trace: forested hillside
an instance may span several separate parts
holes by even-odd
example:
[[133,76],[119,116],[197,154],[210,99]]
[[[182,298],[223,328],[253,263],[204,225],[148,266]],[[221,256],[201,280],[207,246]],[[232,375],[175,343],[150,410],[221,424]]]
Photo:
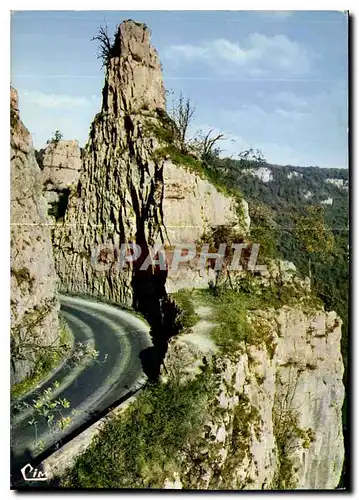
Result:
[[[300,272],[306,275],[311,274],[312,287],[323,301],[327,309],[335,309],[343,319],[343,353],[346,359],[347,343],[349,234],[349,174],[347,169],[327,169],[316,167],[302,167],[270,165],[263,161],[251,161],[244,157],[238,160],[228,159],[217,159],[213,162],[216,175],[231,189],[238,188],[249,203],[251,219],[252,237],[256,236],[258,240],[274,258],[283,258],[294,262]],[[299,226],[304,224],[304,234],[299,232]]]

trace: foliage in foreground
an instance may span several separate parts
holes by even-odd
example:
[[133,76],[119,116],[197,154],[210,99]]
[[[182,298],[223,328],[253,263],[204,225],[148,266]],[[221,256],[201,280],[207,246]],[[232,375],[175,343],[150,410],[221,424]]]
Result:
[[[186,456],[195,456],[200,446],[209,406],[213,397],[216,385],[215,370],[206,364],[202,372],[196,379],[185,384],[176,379],[165,384],[157,382],[147,386],[134,402],[122,413],[111,417],[85,453],[78,457],[74,466],[65,473],[61,480],[60,486],[78,488],[163,488],[165,478],[172,478],[174,473],[183,471],[183,461]],[[250,311],[265,307],[280,307],[282,301],[269,289],[262,295],[253,291],[251,283],[243,284],[240,292],[221,287],[204,290],[183,291],[175,293],[172,297],[181,309],[179,320],[180,331],[185,332],[199,320],[195,312],[195,305],[209,306],[213,313],[213,322],[218,323],[212,334],[225,353],[229,354],[238,350],[240,342],[264,342],[270,352],[271,333],[252,325],[248,319]],[[226,462],[223,473],[223,481],[227,476],[229,486],[234,468],[248,451],[249,425],[256,425],[258,418],[255,408],[247,402],[242,398],[235,414],[238,418],[233,429],[237,440],[230,464]],[[280,412],[278,419],[278,430],[282,429],[280,423],[285,422],[285,431],[279,431],[278,442],[281,446],[280,469],[286,471],[285,482],[294,465],[288,458],[289,445],[297,439],[303,440],[303,447],[310,445],[311,437],[306,430],[301,430],[296,414]],[[284,478],[277,478],[276,488],[281,488]],[[197,488],[192,482],[189,487]]]
[[58,429],[62,431],[65,429],[72,423],[72,415],[76,413],[76,411],[72,410],[71,415],[66,415],[71,405],[69,401],[65,398],[61,399],[62,398],[55,399],[53,393],[60,385],[57,380],[52,387],[49,387],[39,394],[33,401],[31,405],[25,402],[22,403],[23,409],[24,410],[31,408],[32,412],[32,419],[27,423],[34,429],[34,448],[40,451],[43,451],[45,446],[44,442],[38,438],[38,426],[41,421],[45,421],[50,432],[55,434]]
[[180,468],[181,454],[199,435],[204,422],[207,397],[211,393],[210,378],[204,373],[193,381],[185,385],[176,380],[172,381],[167,384],[154,383],[146,387],[134,402],[123,413],[110,418],[103,430],[94,440],[86,452],[77,459],[74,467],[65,474],[61,481],[63,487],[94,488],[150,488],[163,487],[164,479]]
[[27,377],[22,381],[16,384],[11,387],[11,399],[15,400],[27,393],[40,384],[43,379],[59,365],[68,353],[71,348],[73,341],[72,335],[63,320],[60,325],[59,344],[57,347],[49,349],[44,348],[42,349],[38,360],[31,375]]
[[195,309],[190,293],[186,290],[181,290],[171,295],[171,297],[179,307],[179,311],[175,321],[176,331],[185,331],[195,325],[199,320],[199,316],[195,313]]

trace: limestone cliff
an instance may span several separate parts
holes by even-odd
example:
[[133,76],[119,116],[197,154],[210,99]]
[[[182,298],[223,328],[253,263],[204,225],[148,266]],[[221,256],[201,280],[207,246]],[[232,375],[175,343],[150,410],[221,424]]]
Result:
[[[165,293],[164,285],[167,273],[157,274],[151,269],[146,273],[136,273],[136,267],[119,269],[117,265],[120,245],[124,243],[135,243],[141,247],[142,255],[137,265],[141,264],[148,253],[148,247],[158,243],[168,246],[178,243],[188,242],[195,243],[204,230],[212,226],[230,223],[241,225],[244,231],[248,230],[248,211],[245,201],[240,208],[233,199],[221,193],[199,174],[176,165],[164,154],[157,154],[163,144],[157,133],[169,119],[165,111],[165,96],[160,62],[156,50],[151,46],[149,30],[143,25],[127,20],[120,25],[107,67],[101,109],[91,125],[90,136],[84,152],[83,165],[76,192],[70,194],[64,221],[57,225],[54,235],[54,246],[57,270],[63,290],[101,296],[117,302],[141,307],[142,295],[147,288],[147,296],[161,298]],[[93,254],[99,263],[112,264],[104,269],[90,261]],[[178,288],[178,276],[174,276],[174,289]],[[245,214],[241,222],[237,209]],[[205,278],[202,283],[209,284]]]
[[19,118],[17,91],[11,88],[11,351],[12,383],[19,382],[31,373],[37,361],[49,346],[55,347],[59,336],[58,313],[59,306],[56,294],[56,277],[52,251],[50,230],[46,202],[42,194],[41,173],[37,164],[30,134]]
[[338,485],[344,457],[341,412],[344,397],[343,366],[340,350],[341,321],[335,313],[284,306],[278,310],[254,311],[252,317],[256,328],[266,332],[259,341],[242,343],[229,354],[221,353],[208,334],[208,318],[203,318],[204,308],[196,309],[202,320],[188,333],[182,334],[170,340],[162,371],[162,380],[181,378],[183,384],[197,375],[204,366],[209,366],[215,378],[215,388],[209,399],[206,421],[196,443],[192,444],[191,453],[182,457],[182,469],[166,479],[164,486],[168,488],[235,489],[333,489]]
[[[210,182],[180,166],[176,166],[168,160],[165,164],[163,177],[164,183],[164,192],[162,208],[163,212],[163,220],[169,241],[172,245],[178,243],[192,243],[198,240],[209,228],[228,224],[234,226],[239,225],[239,217],[237,211],[236,201],[232,198],[219,193],[215,186]],[[250,223],[247,203],[242,199],[243,220],[240,226],[247,233]]]

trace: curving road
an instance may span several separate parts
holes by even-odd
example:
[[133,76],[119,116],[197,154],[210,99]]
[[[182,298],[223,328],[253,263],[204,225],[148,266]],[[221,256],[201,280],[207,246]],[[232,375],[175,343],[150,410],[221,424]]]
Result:
[[[32,406],[19,408],[12,406],[11,433],[11,441],[12,463],[26,463],[41,453],[37,443],[42,442],[42,449],[47,449],[93,417],[94,413],[103,411],[141,385],[146,380],[141,361],[146,350],[152,346],[148,325],[143,321],[129,312],[93,300],[74,297],[60,296],[62,314],[73,334],[75,342],[87,342],[99,352],[96,360],[86,357],[75,363],[69,360],[61,365],[41,386],[27,396],[23,401],[31,405],[35,397],[56,382],[60,384],[53,392],[53,399],[66,398],[70,403],[70,408],[63,410],[63,416],[71,416],[71,424],[62,431],[48,426],[44,417],[35,415]],[[28,424],[34,417],[37,421],[36,425]]]

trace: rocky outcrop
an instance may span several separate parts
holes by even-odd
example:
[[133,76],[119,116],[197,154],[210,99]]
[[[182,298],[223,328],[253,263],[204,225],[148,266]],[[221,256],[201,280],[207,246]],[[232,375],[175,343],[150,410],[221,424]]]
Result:
[[[103,93],[103,108],[109,111],[135,113],[144,110],[164,110],[166,105],[165,92],[160,62],[157,52],[151,44],[150,31],[144,24],[129,20],[122,23],[119,27],[107,69],[106,81]],[[119,83],[123,85],[119,90]]]
[[[154,138],[144,134],[145,121],[152,117],[155,122],[157,113],[164,110],[165,100],[160,63],[156,51],[150,44],[149,33],[146,27],[129,21],[120,25],[113,52],[107,67],[101,112],[96,116],[91,126],[90,136],[84,152],[83,165],[76,193],[70,196],[63,226],[59,225],[54,235],[54,243],[57,270],[64,290],[104,296],[115,302],[133,304],[132,269],[117,269],[116,260],[121,243],[129,242],[138,244],[145,256],[147,247],[157,240],[164,240],[161,207],[163,192],[163,163],[151,160],[151,156],[156,147]],[[90,257],[103,247],[105,255],[101,254],[97,260],[106,259],[107,251],[111,252],[111,267],[105,271],[95,269]]]
[[251,168],[243,170],[242,174],[248,175],[259,178],[261,181],[265,183],[270,182],[273,180],[273,176],[272,172],[269,168],[263,167],[259,167],[255,168]]
[[[200,241],[201,237],[214,227],[229,225],[244,235],[249,234],[250,221],[248,203],[242,199],[240,204],[233,198],[220,192],[217,188],[206,179],[195,173],[189,171],[182,166],[178,166],[169,161],[165,161],[163,172],[164,189],[162,205],[163,222],[168,243],[171,248],[183,244],[193,244]],[[179,265],[177,270],[169,268],[166,283],[166,292],[171,293],[182,289],[199,288],[208,288],[210,282],[215,281],[216,274],[212,268],[201,269],[199,254],[197,257],[184,264]]]
[[[234,199],[219,192],[213,184],[197,175],[188,171],[183,167],[175,165],[169,161],[165,162],[163,178],[164,179],[163,220],[170,244],[183,243],[195,243],[211,227],[226,225],[239,226],[246,234],[249,230],[248,204],[243,199],[242,206],[238,207]],[[243,219],[242,224],[239,223],[239,209]]]
[[229,354],[220,353],[208,336],[203,334],[203,321],[194,326],[191,333],[179,335],[170,340],[162,372],[162,379],[178,378],[184,383],[197,376],[205,365],[210,367],[215,380],[215,389],[210,397],[203,433],[191,447],[191,453],[183,458],[181,472],[166,479],[164,487],[207,489],[332,489],[338,485],[344,456],[341,415],[344,393],[342,380],[343,366],[340,350],[341,321],[334,312],[311,311],[285,306],[279,310],[255,311],[252,316],[257,328],[266,329],[271,341],[248,342]]
[[[58,225],[54,234],[56,265],[63,290],[103,296],[115,302],[138,306],[144,300],[143,293],[149,294],[151,300],[158,300],[166,294],[164,285],[168,270],[159,273],[151,267],[147,273],[138,271],[148,254],[148,248],[157,243],[169,247],[174,243],[187,242],[195,243],[204,230],[214,225],[231,223],[248,227],[248,207],[243,203],[244,219],[240,221],[239,212],[233,199],[222,194],[211,184],[194,172],[175,164],[164,154],[157,154],[163,145],[156,132],[169,120],[165,111],[165,95],[160,62],[157,53],[150,43],[150,34],[146,26],[127,20],[120,25],[106,70],[102,107],[92,124],[89,139],[84,152],[83,166],[76,191],[70,195],[63,223]],[[133,243],[141,247],[141,257],[132,267],[119,265],[120,246],[124,243]]]
[[43,149],[39,151],[38,156],[39,165],[41,169],[41,175],[44,188],[44,196],[49,205],[50,214],[54,214],[56,218],[63,216],[67,207],[67,200],[71,190],[76,189],[82,166],[81,155],[81,151],[77,140],[61,140],[57,141],[53,140]]
[[329,178],[325,180],[326,183],[334,185],[339,188],[342,188],[348,190],[349,184],[348,180],[342,179],[333,178]]
[[42,194],[41,173],[35,158],[35,153],[29,132],[20,120],[18,107],[17,92],[11,88],[11,351],[12,383],[19,382],[31,373],[38,359],[47,351],[49,346],[56,347],[59,333],[58,314],[59,305],[56,294],[56,277],[52,252],[50,230],[46,202]]

